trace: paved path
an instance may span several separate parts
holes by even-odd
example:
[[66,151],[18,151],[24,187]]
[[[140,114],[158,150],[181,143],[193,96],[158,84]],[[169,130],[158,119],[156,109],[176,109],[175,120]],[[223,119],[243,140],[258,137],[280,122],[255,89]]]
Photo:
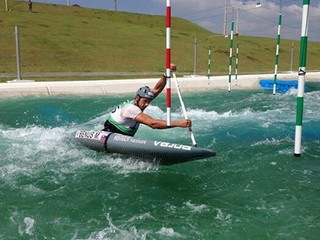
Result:
[[[82,95],[95,94],[99,95],[103,94],[122,93],[131,93],[136,91],[141,86],[147,85],[153,87],[160,78],[146,78],[142,79],[109,80],[73,81],[58,81],[44,82],[12,81],[9,83],[0,83],[0,97],[33,95],[46,95],[69,94],[75,94]],[[211,91],[215,89],[224,89],[228,90],[228,76],[216,76],[210,77],[210,81],[206,76],[186,76],[178,79],[180,88],[182,92],[189,91]],[[252,89],[259,88],[259,81],[262,79],[273,79],[273,74],[259,74],[255,75],[239,75],[236,82],[233,76],[231,91],[238,89]],[[297,80],[298,76],[296,72],[291,73],[286,73],[278,74],[278,80]],[[320,72],[311,72],[306,74],[306,80],[312,82],[320,82]],[[175,86],[173,80],[171,83],[172,92],[175,92]]]

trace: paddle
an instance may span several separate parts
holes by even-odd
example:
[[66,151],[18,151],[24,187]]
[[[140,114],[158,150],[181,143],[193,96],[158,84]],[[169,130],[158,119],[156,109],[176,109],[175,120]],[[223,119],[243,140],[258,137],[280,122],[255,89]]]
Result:
[[[175,83],[178,95],[182,109],[185,119],[189,119],[188,118],[185,106],[183,101],[182,98],[179,85],[177,80],[175,72],[173,70],[172,74],[174,78]],[[197,145],[191,126],[189,129],[192,142],[193,146],[197,147]]]

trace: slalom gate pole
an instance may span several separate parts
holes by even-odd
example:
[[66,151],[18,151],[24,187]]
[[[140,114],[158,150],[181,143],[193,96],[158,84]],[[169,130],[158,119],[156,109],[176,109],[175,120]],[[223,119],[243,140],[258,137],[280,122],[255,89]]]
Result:
[[170,0],[167,0],[166,3],[166,78],[166,95],[167,115],[167,126],[171,126],[171,73],[170,69],[171,59],[171,46],[170,42],[171,24],[171,4]]
[[210,80],[211,72],[211,45],[209,46],[208,57],[208,73],[207,71],[208,80]]
[[237,42],[236,55],[236,62],[235,77],[235,83],[237,86],[238,72],[238,66],[239,52],[239,42]]
[[230,93],[231,89],[231,84],[232,68],[232,57],[233,43],[233,39],[234,25],[234,21],[232,21],[231,27],[230,42],[230,48],[229,63],[229,77],[228,90]]
[[300,59],[298,77],[298,91],[297,95],[296,116],[295,139],[294,156],[299,157],[301,156],[301,145],[302,131],[303,109],[304,97],[303,99],[304,91],[304,87],[306,71],[307,52],[308,38],[308,34],[309,10],[310,0],[303,0],[302,24],[301,30],[300,53]]
[[[185,119],[189,119],[188,118],[184,102],[183,101],[180,89],[176,76],[175,72],[173,72],[173,76],[175,83],[179,99],[181,106]],[[191,138],[193,146],[197,147],[197,145],[193,132],[191,128],[189,128]]]
[[274,78],[273,91],[273,95],[277,94],[276,93],[277,79],[278,66],[279,56],[280,39],[281,26],[282,20],[282,16],[280,12],[278,22],[278,31],[277,38],[276,55],[275,61]]

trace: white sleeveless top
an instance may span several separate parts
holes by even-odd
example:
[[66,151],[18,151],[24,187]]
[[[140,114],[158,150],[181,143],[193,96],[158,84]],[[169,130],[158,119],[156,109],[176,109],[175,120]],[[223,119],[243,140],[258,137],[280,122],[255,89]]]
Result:
[[117,106],[111,113],[108,119],[109,122],[122,132],[132,136],[135,134],[139,127],[140,123],[138,123],[135,119],[142,111],[139,107],[133,104],[133,101],[128,100],[120,105]]

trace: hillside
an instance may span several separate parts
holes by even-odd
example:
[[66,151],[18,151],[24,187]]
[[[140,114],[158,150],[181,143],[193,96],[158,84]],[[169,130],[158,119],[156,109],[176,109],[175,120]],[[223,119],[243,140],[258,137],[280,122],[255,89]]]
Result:
[[[34,3],[33,8],[34,12],[29,14],[26,2],[9,1],[10,11],[6,11],[2,5],[0,11],[0,56],[0,73],[16,73],[15,41],[14,26],[19,25],[22,72],[29,73],[58,72],[163,72],[165,64],[165,17],[109,11],[105,10],[63,6],[52,4],[46,4]],[[229,39],[211,32],[183,19],[173,18],[171,37],[172,61],[178,65],[180,72],[188,72],[193,73],[194,53],[194,40],[196,36],[198,41],[197,56],[197,72],[206,73],[208,62],[208,46],[212,45],[212,74],[227,74],[228,70],[229,48]],[[239,73],[266,72],[270,73],[274,72],[276,39],[259,38],[242,36],[234,36],[234,54],[237,41],[240,45],[239,60]],[[291,48],[292,40],[281,40],[279,71],[290,71]],[[310,42],[308,46],[308,59],[307,66],[308,70],[315,70],[320,68],[319,63],[320,43]],[[293,70],[297,70],[299,62],[299,41],[294,41],[295,46],[294,55]]]

